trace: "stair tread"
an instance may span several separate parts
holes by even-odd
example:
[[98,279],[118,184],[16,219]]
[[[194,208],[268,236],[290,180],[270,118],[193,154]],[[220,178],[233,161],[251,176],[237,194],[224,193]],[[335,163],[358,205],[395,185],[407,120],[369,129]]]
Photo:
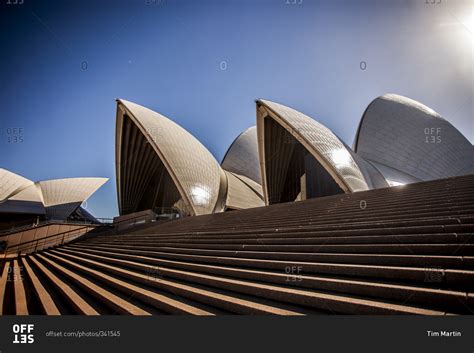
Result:
[[8,278],[10,266],[10,261],[6,261],[3,268],[2,275],[0,278],[0,315],[3,315],[3,306]]
[[100,272],[77,264],[66,259],[62,259],[55,255],[51,255],[55,258],[69,264],[74,267],[78,268],[104,280],[107,282],[112,283],[119,287],[126,288],[133,292],[133,296],[145,296],[151,299],[156,303],[159,302],[169,309],[172,308],[174,313],[184,313],[196,315],[212,315],[212,313],[198,308],[163,295],[147,290]]
[[60,312],[54,302],[51,296],[47,291],[32,269],[26,257],[22,258],[22,262],[31,281],[34,289],[39,299],[44,311],[46,315],[60,315]]
[[[416,183],[403,186],[349,193],[236,211],[191,217],[122,230],[111,227],[105,232],[68,240],[64,245],[35,249],[34,253],[23,256],[6,254],[0,282],[0,312],[33,314],[37,311],[51,315],[71,312],[90,315],[113,313],[143,315],[166,313],[200,315],[216,315],[229,313],[248,314],[300,315],[338,313],[343,314],[409,314],[434,315],[473,314],[474,301],[474,175]],[[7,284],[7,278],[13,267],[14,273],[24,273],[26,280]],[[15,309],[9,307],[12,302],[6,293],[12,293],[16,300]]]
[[[373,259],[419,259],[424,260],[428,259],[451,260],[457,259],[461,261],[467,259],[474,261],[474,256],[434,255],[395,254],[383,254],[361,253],[334,253],[328,252],[322,253],[314,252],[310,253],[304,252],[272,252],[268,251],[228,250],[202,249],[196,249],[165,247],[160,248],[161,252],[168,250],[175,253],[187,254],[192,253],[214,255],[218,254],[223,256],[226,255],[231,255],[235,256],[239,255],[246,256],[254,256],[253,258],[269,259],[277,257],[287,257],[295,260],[302,257],[309,258],[337,256],[356,259],[365,257],[369,257]],[[101,248],[127,251],[144,252],[144,253],[151,252],[155,253],[160,251],[152,250],[133,250],[127,245],[122,246],[117,244],[112,247],[101,245],[90,245],[89,248]],[[79,246],[82,244],[74,244]]]
[[[183,289],[218,299],[224,301],[237,303],[242,306],[247,306],[267,314],[294,315],[299,313],[286,310],[282,310],[277,308],[248,301],[237,298],[215,293],[216,292],[207,291],[187,285],[180,284],[169,280],[160,278],[159,284],[168,286],[172,288],[176,288]],[[123,274],[131,275],[137,278],[141,278],[143,280],[148,280],[148,277],[142,273],[102,263],[91,260],[80,258],[76,256],[70,256],[70,257],[99,266],[103,268],[113,269]],[[150,284],[158,284],[153,282]]]
[[[409,286],[393,285],[389,284],[365,282],[366,281],[344,280],[327,278],[321,277],[301,275],[302,282],[311,280],[320,283],[326,283],[330,282],[334,283],[356,285],[374,288],[380,288],[389,289],[393,291],[398,290],[408,291],[413,294],[418,294],[443,295],[443,297],[454,297],[458,300],[464,300],[466,295],[465,293],[459,292],[424,288]],[[257,274],[275,277],[278,277],[284,280],[288,276],[285,274],[279,274],[262,271],[234,268],[227,268],[219,266],[215,266],[192,264],[186,264],[197,269],[216,269],[225,270],[228,274],[232,272],[241,274],[236,278],[246,278],[241,275],[246,273]],[[221,277],[223,274],[208,274],[200,272],[196,272],[189,270],[183,270],[171,267],[157,266],[156,268],[165,273],[172,272],[176,272],[186,273],[188,277],[195,276],[210,276],[221,279],[223,278],[228,279],[227,277]],[[116,266],[118,264],[116,263],[133,265],[135,269],[139,268],[143,270],[151,267],[148,265],[128,260],[112,259],[102,256],[92,255],[95,259],[105,261],[112,260]],[[171,264],[179,264],[180,262],[174,261],[162,260],[163,262]]]
[[[308,268],[315,267],[329,268],[333,267],[338,268],[347,268],[357,270],[371,269],[390,270],[395,270],[401,272],[417,272],[424,274],[428,268],[424,267],[407,267],[375,265],[367,265],[344,263],[304,262],[300,261],[288,261],[272,260],[245,258],[212,256],[194,255],[171,253],[149,252],[157,256],[153,257],[145,256],[136,256],[136,258],[151,259],[149,260],[160,259],[164,255],[173,255],[176,257],[186,258],[190,261],[201,260],[204,262],[213,262],[222,264],[224,263],[231,264],[236,263],[242,265],[249,264],[270,265],[281,265],[282,267],[293,266],[304,266],[306,272]],[[115,255],[133,258],[134,256],[133,251],[129,251],[128,254],[116,253],[110,250],[114,249],[106,248],[110,251],[97,250],[73,246],[63,247],[66,249],[80,250],[84,252]],[[434,270],[439,270],[448,273],[474,275],[474,270],[463,270],[444,268],[434,268]]]
[[[58,289],[74,306],[81,314],[88,315],[99,315],[99,313],[67,284],[59,278],[48,269],[33,256],[28,257],[42,272],[45,275],[56,285]],[[40,258],[40,259],[44,259],[41,254],[34,255]]]
[[16,315],[29,315],[27,304],[27,300],[24,285],[23,276],[22,272],[18,263],[18,258],[13,261],[13,272],[14,276],[13,280],[14,284],[15,302],[15,309]]
[[75,281],[77,283],[90,290],[94,293],[101,298],[103,298],[108,302],[116,306],[117,306],[118,310],[124,310],[122,312],[137,315],[150,315],[150,313],[123,299],[109,291],[99,286],[78,274],[41,255],[37,255],[40,257],[46,262],[53,267]]

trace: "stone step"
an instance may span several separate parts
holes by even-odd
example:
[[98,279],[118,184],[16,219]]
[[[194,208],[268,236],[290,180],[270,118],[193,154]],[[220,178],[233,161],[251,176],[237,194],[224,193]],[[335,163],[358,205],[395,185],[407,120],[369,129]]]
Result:
[[0,315],[3,315],[3,309],[6,290],[8,278],[9,277],[10,265],[10,261],[5,261],[4,265],[3,266],[2,275],[0,278]]
[[469,256],[416,255],[380,254],[331,253],[274,252],[256,251],[239,251],[219,250],[197,249],[175,248],[160,248],[159,251],[146,249],[140,250],[130,249],[129,246],[100,246],[92,245],[88,248],[94,249],[111,250],[118,253],[131,253],[143,255],[167,253],[230,257],[274,260],[291,261],[320,262],[326,262],[358,264],[398,266],[439,268],[466,269],[474,269],[474,256]]
[[37,268],[48,278],[50,283],[54,286],[57,292],[61,293],[69,304],[78,314],[85,315],[99,315],[99,312],[80,296],[77,292],[61,279],[53,273],[41,262],[38,260],[42,260],[42,254],[35,254],[37,255],[28,257],[29,260],[36,265]]
[[156,264],[160,259],[181,261],[204,264],[217,264],[229,266],[259,269],[268,269],[279,272],[291,277],[296,270],[300,274],[315,274],[370,278],[396,281],[415,282],[419,285],[434,285],[438,287],[457,288],[474,291],[474,270],[459,270],[435,267],[406,267],[371,265],[363,265],[339,263],[324,263],[270,260],[245,258],[192,255],[181,254],[148,252],[141,254],[131,251],[125,252],[116,252],[112,249],[97,250],[73,246],[69,246],[61,249],[77,251],[127,260],[127,259],[150,264]]
[[45,288],[31,267],[27,258],[22,258],[22,263],[24,267],[29,278],[33,285],[33,289],[39,301],[43,311],[47,315],[59,315],[61,314],[54,301],[51,296]]
[[[291,304],[306,306],[335,313],[368,314],[413,314],[436,315],[444,315],[448,313],[443,311],[426,309],[407,305],[402,305],[352,296],[337,295],[319,291],[306,289],[289,288],[285,286],[261,283],[245,280],[238,280],[225,277],[203,274],[173,269],[166,269],[160,268],[160,272],[164,279],[172,278],[185,281],[188,283],[199,284],[220,289],[232,291],[249,295],[260,296],[267,299],[280,301]],[[120,273],[130,275],[132,274],[146,280],[143,275],[145,268],[151,268],[145,266],[139,271],[129,270],[125,270],[117,266],[109,265],[95,260],[93,265],[97,268],[107,269],[116,273]],[[92,262],[83,257],[75,256],[74,259],[79,262]],[[71,255],[62,255],[71,258]],[[159,283],[162,281],[157,281],[153,283]]]
[[441,244],[444,243],[455,243],[472,244],[474,241],[473,233],[441,233],[437,234],[411,234],[389,235],[363,235],[345,236],[341,235],[335,236],[322,236],[318,234],[311,235],[306,233],[304,237],[290,237],[278,234],[271,236],[259,237],[261,236],[247,237],[225,236],[220,239],[212,238],[196,237],[175,239],[171,237],[150,239],[151,238],[125,239],[127,240],[116,239],[105,242],[101,242],[95,241],[94,244],[124,244],[147,246],[147,245],[176,244],[199,244],[203,245],[210,244],[242,244],[249,245],[253,244],[272,245],[281,245],[290,244],[299,245],[312,244],[312,245],[325,244],[329,245],[336,244],[360,244],[423,243]]
[[[450,216],[438,217],[430,217],[418,218],[410,220],[390,221],[355,222],[343,224],[337,223],[333,223],[325,225],[309,225],[290,226],[279,228],[271,227],[247,229],[231,229],[225,228],[218,231],[167,232],[154,234],[130,234],[108,235],[106,239],[126,239],[145,238],[153,238],[159,235],[160,237],[187,238],[191,238],[197,235],[205,237],[216,235],[220,237],[224,234],[227,235],[239,235],[239,236],[259,234],[271,234],[277,232],[288,234],[295,232],[303,233],[308,232],[334,231],[341,230],[351,230],[349,231],[393,228],[406,229],[415,229],[412,227],[426,227],[422,229],[431,229],[429,232],[435,233],[443,230],[447,226],[455,225],[474,224],[474,215],[472,216],[464,216],[454,217]],[[425,228],[430,226],[435,228]]]
[[158,293],[142,288],[92,269],[78,264],[76,263],[48,252],[47,254],[56,261],[68,266],[80,273],[86,274],[105,285],[121,292],[131,298],[137,299],[157,308],[169,314],[189,314],[202,316],[203,315],[213,315],[213,312],[204,310],[198,307],[190,305],[183,300],[179,301],[169,296]]
[[186,298],[192,298],[197,301],[232,312],[242,314],[264,314],[287,315],[298,315],[305,310],[298,309],[288,310],[282,304],[282,308],[265,304],[260,301],[252,301],[240,298],[239,296],[220,293],[215,292],[163,278],[153,278],[152,271],[143,271],[135,272],[122,268],[95,261],[81,257],[61,254],[60,258],[54,249],[48,252],[57,256],[55,258],[65,260],[65,258],[73,259],[76,261],[112,274],[121,276],[125,279],[178,294]]
[[22,315],[29,315],[25,290],[23,278],[24,274],[21,268],[18,263],[18,258],[13,261],[13,272],[15,277],[12,278],[14,286],[15,306],[15,313],[17,316]]
[[[381,213],[383,212],[366,212],[359,214],[352,212],[350,216],[346,215],[336,215],[328,213],[323,215],[312,217],[306,217],[303,219],[286,219],[283,215],[265,220],[259,220],[257,224],[255,221],[249,222],[244,222],[240,219],[232,220],[226,220],[225,224],[220,224],[213,220],[211,224],[201,224],[197,226],[190,225],[186,232],[201,231],[209,231],[221,229],[224,227],[230,229],[237,227],[237,229],[248,229],[257,226],[263,228],[275,227],[275,228],[295,225],[307,224],[318,225],[340,223],[347,223],[365,221],[393,221],[405,219],[409,220],[415,218],[439,216],[472,216],[474,213],[474,207],[461,207],[455,210],[451,210],[444,208],[438,210],[430,208],[417,212],[414,210],[402,212],[398,211]],[[166,232],[165,223],[143,229],[140,234],[158,234]],[[254,215],[254,219],[260,217],[259,215]],[[194,218],[205,217],[207,216],[200,216]],[[169,221],[174,223],[178,221]]]
[[161,259],[150,259],[152,265],[130,260],[125,260],[62,249],[63,256],[73,253],[77,259],[86,257],[98,261],[145,272],[155,268],[164,278],[176,276],[176,271],[184,271],[190,275],[197,274],[202,274],[241,279],[259,282],[266,282],[279,285],[295,287],[302,287],[317,290],[369,297],[381,298],[394,301],[432,306],[447,311],[461,309],[459,303],[463,304],[465,308],[474,307],[474,297],[466,296],[465,292],[443,290],[413,286],[391,284],[376,282],[369,282],[362,280],[349,280],[337,278],[320,277],[312,275],[305,275],[289,276],[285,273],[210,265],[195,264]]
[[72,281],[85,291],[96,298],[105,305],[110,308],[116,313],[138,315],[150,315],[150,313],[131,303],[125,300],[113,293],[101,287],[77,273],[70,270],[47,257],[42,254],[37,254],[38,258],[44,263],[58,271],[63,276],[70,279]]
[[[323,244],[319,245],[296,245],[292,244],[286,245],[250,245],[242,244],[238,245],[226,244],[198,244],[190,243],[186,244],[174,243],[162,243],[158,245],[131,245],[127,244],[128,249],[136,250],[160,250],[168,248],[210,250],[249,251],[276,252],[331,253],[355,253],[392,254],[419,255],[474,256],[474,244],[455,244],[451,243],[447,244],[416,244],[410,243],[400,244],[396,243],[390,244],[345,244],[327,245]],[[104,243],[103,245],[112,245]]]

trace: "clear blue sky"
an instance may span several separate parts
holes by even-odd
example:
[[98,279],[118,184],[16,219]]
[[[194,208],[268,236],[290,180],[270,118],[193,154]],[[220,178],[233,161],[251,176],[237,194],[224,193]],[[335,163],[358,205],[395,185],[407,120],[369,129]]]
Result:
[[[361,114],[372,99],[385,93],[397,93],[420,101],[442,114],[472,142],[474,138],[473,119],[473,26],[472,1],[443,0],[441,4],[425,4],[426,0],[396,1],[330,1],[290,0],[204,1],[149,0],[127,1],[26,1],[21,5],[0,5],[1,32],[0,79],[1,104],[0,125],[0,166],[34,180],[82,176],[99,176],[111,178],[88,202],[87,208],[97,217],[111,217],[117,214],[114,156],[115,98],[120,97],[146,106],[171,118],[196,136],[220,161],[231,142],[244,129],[255,124],[255,98],[265,98],[291,106],[319,120],[351,146]],[[8,138],[11,127],[23,128],[22,143],[11,143]],[[366,62],[366,70],[360,70],[361,61]]]

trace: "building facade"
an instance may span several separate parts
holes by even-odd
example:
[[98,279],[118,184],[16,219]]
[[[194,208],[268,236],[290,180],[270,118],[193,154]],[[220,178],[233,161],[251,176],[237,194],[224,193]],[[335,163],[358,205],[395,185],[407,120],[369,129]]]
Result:
[[242,132],[230,146],[220,165],[204,145],[183,128],[164,116],[140,105],[123,100],[117,100],[116,153],[117,190],[120,214],[124,215],[151,209],[159,213],[176,212],[182,215],[199,215],[253,207],[387,187],[474,173],[474,149],[471,143],[451,124],[431,109],[411,99],[393,94],[387,94],[372,101],[362,116],[352,149],[326,127],[314,119],[288,106],[262,99],[256,101],[256,125]]

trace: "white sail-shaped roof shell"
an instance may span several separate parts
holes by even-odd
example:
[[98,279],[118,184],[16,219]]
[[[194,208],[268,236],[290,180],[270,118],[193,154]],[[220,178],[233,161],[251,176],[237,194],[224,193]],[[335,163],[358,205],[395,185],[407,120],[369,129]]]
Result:
[[201,143],[182,127],[160,114],[137,104],[123,100],[118,100],[117,119],[117,133],[116,156],[118,185],[122,182],[120,173],[121,157],[121,140],[124,115],[125,113],[140,130],[161,160],[174,182],[191,215],[200,215],[214,212],[216,207],[220,208],[219,199],[223,197],[220,183],[225,183],[225,176],[217,161],[212,155]]
[[[272,118],[285,129],[310,152],[313,156],[326,170],[343,191],[348,192],[353,192],[366,190],[369,188],[362,173],[347,148],[338,138],[338,137],[327,128],[313,119],[304,114],[284,105],[266,100],[257,100],[257,122],[258,138],[260,158],[260,165],[262,169],[262,175],[265,175],[264,130],[264,119],[268,117]],[[263,189],[266,194],[265,179],[263,176]]]
[[32,181],[19,175],[2,168],[0,168],[0,201],[7,199],[22,190],[34,184]]
[[103,185],[109,179],[105,178],[81,177],[79,178],[69,178],[48,180],[36,182],[42,194],[43,203],[45,207],[55,206],[57,205],[69,203],[81,203],[85,201]]
[[107,178],[99,178],[87,177],[58,179],[33,182],[1,168],[0,173],[0,190],[2,190],[2,196],[8,193],[8,197],[3,199],[2,206],[0,211],[8,213],[18,213],[47,214],[50,219],[65,219],[70,216],[73,212],[108,180]]
[[[376,164],[388,180],[402,179],[408,182],[419,180],[430,180],[474,173],[474,149],[471,143],[451,124],[432,109],[411,99],[395,94],[387,94],[375,99],[367,108],[361,120],[354,144],[355,152],[362,157]],[[399,176],[405,174],[404,178]]]
[[14,194],[13,196],[8,199],[10,200],[24,201],[37,202],[44,203],[43,196],[38,184],[36,183],[35,183],[31,185]]
[[250,187],[249,181],[255,184],[257,184],[250,179],[228,171],[225,171],[226,177],[227,175],[228,187],[226,201],[226,207],[234,209],[243,209],[264,206],[263,196],[260,189],[258,193],[258,189]]
[[222,168],[228,171],[245,176],[260,184],[261,182],[261,176],[260,171],[258,150],[257,131],[256,126],[252,126],[240,134],[233,142],[226,153],[221,164]]

